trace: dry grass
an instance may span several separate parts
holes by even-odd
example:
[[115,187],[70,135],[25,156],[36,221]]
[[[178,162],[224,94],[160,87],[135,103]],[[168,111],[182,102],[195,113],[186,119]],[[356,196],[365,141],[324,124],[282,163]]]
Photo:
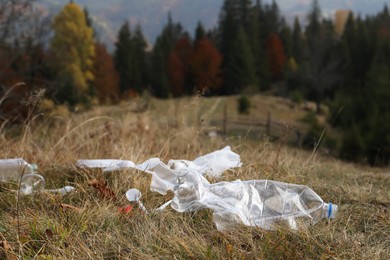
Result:
[[[61,187],[65,185],[75,186],[77,191],[64,197],[43,193],[17,198],[14,192],[16,185],[0,185],[0,258],[14,259],[18,257],[44,259],[60,258],[65,259],[121,259],[125,258],[142,259],[164,258],[187,259],[252,259],[256,258],[299,259],[390,259],[390,169],[373,169],[341,162],[267,141],[253,141],[235,137],[223,138],[210,138],[202,133],[202,125],[198,120],[212,109],[221,109],[210,100],[206,100],[207,106],[198,99],[184,101],[154,101],[146,112],[134,113],[137,105],[126,103],[116,107],[101,107],[89,112],[76,114],[66,118],[43,118],[19,129],[4,129],[0,137],[0,158],[22,157],[39,165],[40,172],[46,179],[48,188]],[[110,158],[125,159],[140,162],[151,157],[159,157],[166,161],[171,158],[193,159],[198,156],[226,146],[231,145],[233,150],[241,155],[243,167],[225,174],[222,180],[270,179],[308,185],[324,199],[340,205],[338,218],[332,221],[325,220],[299,231],[292,231],[282,227],[274,232],[240,226],[223,233],[217,231],[213,223],[211,211],[205,210],[182,214],[169,209],[157,214],[146,215],[135,209],[128,214],[119,213],[118,208],[128,205],[123,195],[128,188],[138,188],[143,194],[142,201],[148,209],[153,209],[170,199],[172,195],[163,196],[149,191],[150,176],[138,171],[132,170],[102,174],[99,170],[87,171],[74,168],[74,162],[78,159]],[[88,185],[88,181],[96,178],[107,180],[109,186],[117,195],[117,200],[107,200],[101,197],[95,189]],[[169,120],[176,121],[176,128],[170,127]],[[63,208],[61,204],[71,205],[77,208]],[[176,111],[177,116],[165,116]],[[19,210],[15,207],[19,198]]]

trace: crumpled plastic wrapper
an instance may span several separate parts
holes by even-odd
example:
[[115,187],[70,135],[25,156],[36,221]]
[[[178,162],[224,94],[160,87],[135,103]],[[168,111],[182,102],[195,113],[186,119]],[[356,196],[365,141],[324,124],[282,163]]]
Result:
[[95,160],[79,160],[76,162],[76,166],[81,167],[96,168],[100,168],[104,171],[112,171],[132,168],[152,174],[151,189],[153,191],[165,195],[169,191],[173,191],[178,183],[177,182],[180,173],[187,172],[195,172],[198,174],[203,175],[207,174],[213,177],[217,178],[221,176],[223,172],[229,169],[241,166],[240,156],[232,151],[229,145],[224,148],[199,157],[192,161],[184,160],[170,160],[167,165],[158,158],[151,158],[140,164],[136,164],[131,161],[123,160],[113,160],[109,159]]

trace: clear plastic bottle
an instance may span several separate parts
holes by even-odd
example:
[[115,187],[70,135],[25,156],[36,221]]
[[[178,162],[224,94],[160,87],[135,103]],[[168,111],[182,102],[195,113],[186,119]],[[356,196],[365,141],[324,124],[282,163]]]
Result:
[[314,191],[307,186],[280,182],[269,180],[263,180],[222,182],[210,184],[204,179],[189,173],[180,180],[175,190],[175,195],[172,202],[172,207],[179,212],[193,211],[205,208],[212,209],[214,212],[213,216],[215,224],[220,231],[230,227],[235,224],[242,223],[248,226],[255,226],[267,229],[272,229],[283,222],[293,229],[299,229],[301,224],[314,224],[323,218],[335,218],[338,209],[337,205],[325,203]]
[[0,182],[11,182],[18,183],[21,177],[22,177],[21,183],[20,190],[22,194],[31,194],[34,190],[43,189],[45,185],[45,181],[43,177],[36,173],[37,169],[37,165],[27,163],[24,159],[20,158],[13,159],[0,159]]
[[20,158],[17,158],[13,159],[4,159],[0,160],[0,181],[2,182],[13,181],[19,181],[19,180],[22,174],[25,175],[33,173],[37,170],[37,166],[35,164],[31,164],[27,163],[24,159]]

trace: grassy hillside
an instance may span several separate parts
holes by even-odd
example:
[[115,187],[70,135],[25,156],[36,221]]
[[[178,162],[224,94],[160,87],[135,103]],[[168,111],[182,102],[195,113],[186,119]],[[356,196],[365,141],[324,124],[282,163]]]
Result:
[[[267,138],[256,140],[232,135],[228,137],[208,137],[203,129],[205,122],[223,113],[223,102],[235,104],[235,98],[223,98],[170,100],[166,101],[150,100],[148,109],[144,102],[124,103],[118,106],[100,107],[90,111],[62,117],[50,117],[46,115],[19,128],[2,128],[0,139],[0,158],[22,157],[39,165],[39,172],[45,177],[47,189],[71,185],[77,187],[76,191],[63,197],[43,192],[26,197],[16,196],[17,184],[0,184],[0,258],[15,259],[19,256],[47,259],[59,258],[64,259],[115,259],[132,258],[137,259],[170,258],[185,259],[252,259],[256,258],[311,259],[390,259],[390,169],[374,169],[345,163],[316,154],[288,147],[279,142],[270,142]],[[143,194],[142,201],[149,210],[154,209],[171,198],[172,194],[163,196],[149,191],[150,176],[135,170],[120,171],[103,175],[99,170],[87,171],[75,168],[73,163],[78,159],[110,158],[131,160],[137,163],[151,157],[159,157],[166,162],[170,159],[192,159],[230,144],[233,150],[242,156],[243,167],[223,174],[222,180],[235,180],[268,179],[307,185],[315,191],[326,201],[331,201],[339,205],[339,214],[336,220],[325,220],[295,232],[281,226],[277,231],[265,231],[261,229],[238,226],[225,232],[219,232],[214,225],[211,211],[203,210],[193,213],[178,213],[169,208],[161,213],[146,215],[135,209],[127,214],[119,213],[117,208],[129,205],[123,194],[130,188],[138,188]],[[271,106],[275,120],[284,121],[300,118],[305,112],[298,109],[282,112],[288,105],[282,100],[265,97],[254,97],[259,99],[251,114],[260,118]],[[96,178],[106,180],[109,186],[116,194],[117,200],[105,200],[88,182]],[[228,106],[230,116],[235,117],[234,106]],[[198,118],[205,119],[199,124]]]

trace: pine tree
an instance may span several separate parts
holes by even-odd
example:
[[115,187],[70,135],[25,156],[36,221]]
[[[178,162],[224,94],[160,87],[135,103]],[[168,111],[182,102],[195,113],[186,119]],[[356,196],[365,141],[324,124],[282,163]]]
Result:
[[291,55],[298,63],[299,64],[302,60],[303,56],[304,42],[303,38],[303,34],[299,20],[297,17],[295,17],[294,22],[292,36],[292,46]]
[[205,37],[206,37],[206,33],[203,26],[201,22],[199,21],[195,30],[195,35],[194,44],[198,43],[197,42]]
[[333,114],[338,115],[331,118],[332,122],[342,132],[340,154],[342,158],[358,161],[365,161],[372,165],[388,165],[390,158],[390,140],[389,138],[390,126],[388,122],[390,122],[389,113],[385,112],[390,110],[389,104],[390,94],[389,90],[390,78],[390,46],[389,39],[382,27],[383,23],[386,19],[386,11],[375,16],[367,17],[363,19],[359,16],[353,18],[352,14],[348,17],[340,43],[341,48],[345,51],[347,60],[347,67],[344,73],[345,80],[343,86],[339,91],[331,107]]
[[177,40],[186,33],[184,32],[182,27],[180,23],[173,23],[170,13],[168,16],[168,23],[164,26],[163,30],[156,40],[153,51],[152,56],[151,76],[152,91],[156,96],[162,98],[166,98],[170,96],[170,90],[168,78],[167,74],[168,70],[168,62],[169,56]]
[[147,65],[147,60],[145,51],[147,46],[147,44],[142,32],[140,25],[137,25],[135,29],[134,34],[132,38],[132,48],[133,64],[132,69],[133,67],[132,73],[134,76],[133,80],[134,88],[136,92],[141,94],[144,90],[148,84]]
[[358,161],[364,160],[372,165],[388,165],[390,158],[390,140],[389,136],[390,128],[390,114],[386,112],[390,110],[390,106],[388,100],[390,100],[390,43],[386,42],[381,42],[377,48],[375,57],[366,75],[365,85],[354,91],[344,91],[335,102],[334,106],[338,109],[342,106],[343,110],[338,117],[336,126],[343,131],[340,154],[342,158]]
[[167,60],[164,51],[161,45],[155,45],[154,49],[153,49],[151,69],[152,73],[152,77],[151,81],[152,85],[152,91],[155,96],[161,98],[168,98],[170,95],[170,91],[167,74],[167,64],[166,66]]
[[385,41],[380,43],[380,45],[377,49],[376,57],[367,75],[367,81],[368,85],[363,93],[365,98],[364,105],[365,112],[358,122],[359,127],[363,136],[364,144],[364,152],[368,159],[369,164],[374,165],[381,165],[388,166],[390,161],[390,101],[390,41]]
[[268,63],[266,47],[267,40],[272,33],[280,34],[281,32],[283,22],[280,15],[280,11],[278,6],[276,2],[272,1],[271,5],[265,4],[267,5],[262,6],[260,1],[255,5],[260,4],[259,13],[259,42],[262,47],[258,57],[258,76],[260,79],[260,87],[263,91],[267,89],[271,86],[272,80],[272,76],[269,69],[270,65]]
[[[220,37],[219,48],[223,56],[222,72],[223,76],[223,85],[220,90],[222,94],[234,94],[241,90],[242,87],[256,84],[256,75],[254,67],[256,64],[253,57],[252,48],[253,45],[250,45],[248,38],[247,33],[251,28],[251,1],[241,0],[225,0],[220,14],[219,29]],[[239,79],[239,77],[244,75],[248,78],[243,79]],[[238,68],[242,64],[245,67]],[[233,75],[233,73],[238,73],[240,74]]]
[[297,17],[294,18],[294,24],[292,29],[291,42],[291,48],[290,55],[288,59],[288,64],[286,72],[286,77],[288,85],[288,94],[298,96],[296,95],[302,96],[305,91],[304,84],[302,67],[304,55],[306,51],[306,45],[300,23]]
[[264,16],[262,21],[264,25],[263,29],[267,36],[271,33],[273,32],[278,33],[280,32],[281,20],[280,12],[279,7],[276,2],[277,1],[273,0],[270,6],[268,5],[265,6]]
[[335,44],[335,34],[334,29],[330,21],[324,21],[321,25],[320,20],[321,11],[317,0],[313,0],[313,4],[312,9],[308,16],[309,23],[306,29],[307,49],[306,47],[305,59],[302,65],[303,73],[309,86],[308,97],[315,100],[317,113],[320,113],[320,107],[322,102],[325,98],[327,92],[332,92],[332,88],[342,80],[342,77],[340,69],[341,63],[341,59],[337,55]]
[[224,71],[224,80],[226,80],[225,84],[223,85],[222,94],[236,94],[241,92],[244,88],[254,84],[255,82],[255,78],[254,61],[250,46],[247,39],[244,29],[240,28],[237,36],[233,41],[232,51],[225,57],[229,62],[226,67]]
[[[219,29],[219,48],[222,54],[227,56],[231,50],[233,45],[233,41],[236,37],[240,26],[239,21],[237,18],[237,13],[235,8],[235,4],[236,0],[225,0],[220,14]],[[223,65],[224,69],[229,61],[225,59]]]
[[313,0],[311,9],[307,18],[308,22],[308,24],[306,28],[306,36],[310,45],[315,43],[312,41],[316,41],[320,36],[321,28],[321,22],[320,24],[321,18],[321,10],[319,5],[318,0]]
[[128,91],[132,88],[131,82],[133,77],[132,72],[133,61],[132,52],[132,43],[131,41],[132,35],[129,23],[126,21],[119,30],[117,40],[115,47],[114,60],[116,69],[118,72],[120,80],[120,89],[121,93]]
[[260,18],[262,13],[262,9],[260,1],[256,1],[256,5],[251,8],[250,17],[250,22],[248,32],[248,40],[251,47],[253,57],[254,61],[255,75],[255,84],[258,85],[261,74],[261,65],[264,59],[264,52],[263,45],[261,40],[260,27],[261,29],[260,22]]
[[86,96],[89,90],[89,83],[94,79],[92,71],[94,52],[93,30],[87,25],[85,16],[83,11],[76,3],[68,3],[55,18],[53,26],[54,32],[54,36],[51,42],[50,50],[57,73],[58,88],[57,97],[60,101],[66,101],[72,104],[87,100]]
[[278,34],[283,44],[284,48],[284,52],[287,58],[292,56],[292,32],[290,28],[287,24],[285,20],[284,19],[281,19],[280,33]]

